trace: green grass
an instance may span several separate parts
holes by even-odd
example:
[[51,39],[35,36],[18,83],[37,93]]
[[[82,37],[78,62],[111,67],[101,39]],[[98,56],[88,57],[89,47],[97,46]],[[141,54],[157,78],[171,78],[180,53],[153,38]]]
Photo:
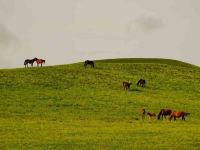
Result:
[[[89,68],[85,69],[82,63],[38,68],[4,69],[0,70],[0,149],[33,149],[37,150],[44,149],[138,149],[186,149],[199,149],[200,145],[200,122],[199,118],[200,114],[200,68],[189,64],[178,61],[166,59],[132,59],[101,60],[95,61],[95,69]],[[170,108],[174,110],[186,111],[192,114],[186,117],[186,121],[179,120],[170,122],[167,120],[150,120],[147,118],[143,121],[140,119],[139,110],[144,107],[148,111],[158,113],[161,108]],[[133,83],[129,92],[122,89],[122,82],[126,80]],[[136,84],[141,77],[147,81],[146,88],[137,87]]]

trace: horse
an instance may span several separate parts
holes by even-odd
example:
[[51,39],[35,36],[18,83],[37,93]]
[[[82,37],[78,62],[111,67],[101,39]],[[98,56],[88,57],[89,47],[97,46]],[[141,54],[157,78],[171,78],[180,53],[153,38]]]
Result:
[[170,122],[173,117],[175,122],[176,118],[178,118],[182,117],[182,120],[185,120],[185,116],[190,115],[190,113],[184,112],[174,111],[170,114],[169,121],[170,119]]
[[140,79],[137,83],[137,86],[139,86],[139,85],[143,87],[145,86],[146,81],[144,79]]
[[143,107],[140,111],[141,117],[143,121],[145,118],[146,111]]
[[125,90],[130,90],[130,85],[133,83],[124,81],[123,84],[124,91]]
[[45,60],[41,59],[37,59],[36,61],[38,68],[40,63],[41,65],[42,68],[42,64],[45,64]]
[[156,114],[154,113],[147,112],[147,116],[149,116],[149,119],[154,118],[156,118]]
[[172,110],[170,109],[161,109],[158,115],[158,119],[157,117],[158,121],[160,118],[160,116],[162,116],[162,120],[163,120],[163,116],[164,116],[166,120],[166,116],[169,115],[170,116],[172,112]]
[[33,68],[33,63],[38,59],[36,58],[32,59],[26,59],[24,62],[25,68],[28,67],[28,63],[29,65],[30,63]]
[[84,62],[84,66],[86,69],[87,65],[90,65],[93,69],[94,67],[94,62],[89,60],[87,60]]

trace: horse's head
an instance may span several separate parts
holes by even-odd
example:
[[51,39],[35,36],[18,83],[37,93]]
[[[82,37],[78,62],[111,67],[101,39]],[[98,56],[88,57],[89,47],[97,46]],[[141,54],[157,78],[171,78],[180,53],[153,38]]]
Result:
[[190,113],[185,113],[185,116],[190,115]]
[[33,60],[36,61],[39,59],[35,57]]

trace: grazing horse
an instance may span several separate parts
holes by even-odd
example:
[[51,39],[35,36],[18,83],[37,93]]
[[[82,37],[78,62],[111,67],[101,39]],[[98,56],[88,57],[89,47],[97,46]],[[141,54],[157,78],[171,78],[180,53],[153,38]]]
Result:
[[36,61],[38,68],[40,63],[41,65],[42,68],[42,64],[45,64],[45,60],[41,59],[37,59]]
[[173,117],[175,122],[176,118],[178,118],[182,117],[182,120],[185,120],[185,116],[190,115],[190,113],[184,112],[175,111],[171,113],[169,118],[170,122]]
[[149,116],[149,119],[154,118],[156,118],[156,114],[154,113],[147,112],[147,116]]
[[124,91],[125,90],[130,90],[130,85],[133,83],[124,81],[123,84]]
[[145,80],[144,79],[141,79],[137,82],[137,86],[139,86],[139,85],[143,87],[145,86]]
[[26,59],[24,62],[25,68],[28,67],[28,63],[29,65],[30,63],[33,68],[33,63],[38,59],[36,58],[32,59]]
[[87,65],[90,65],[93,69],[94,67],[94,62],[89,60],[87,60],[84,62],[84,66],[86,69]]
[[146,119],[145,118],[145,116],[146,112],[144,108],[143,109],[142,108],[140,112],[142,120]]
[[172,110],[170,109],[161,109],[158,115],[158,119],[157,117],[158,121],[160,118],[160,116],[162,116],[162,120],[163,120],[163,116],[164,116],[166,120],[166,116],[169,115],[170,116],[172,112]]

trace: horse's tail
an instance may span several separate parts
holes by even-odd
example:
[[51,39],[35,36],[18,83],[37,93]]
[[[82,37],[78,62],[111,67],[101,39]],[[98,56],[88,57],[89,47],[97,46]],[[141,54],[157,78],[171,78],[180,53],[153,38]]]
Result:
[[43,61],[45,65],[45,60],[43,60]]
[[137,85],[139,85],[140,81],[139,82],[138,80]]
[[161,110],[158,115],[157,119],[159,120],[163,110],[161,108]]

